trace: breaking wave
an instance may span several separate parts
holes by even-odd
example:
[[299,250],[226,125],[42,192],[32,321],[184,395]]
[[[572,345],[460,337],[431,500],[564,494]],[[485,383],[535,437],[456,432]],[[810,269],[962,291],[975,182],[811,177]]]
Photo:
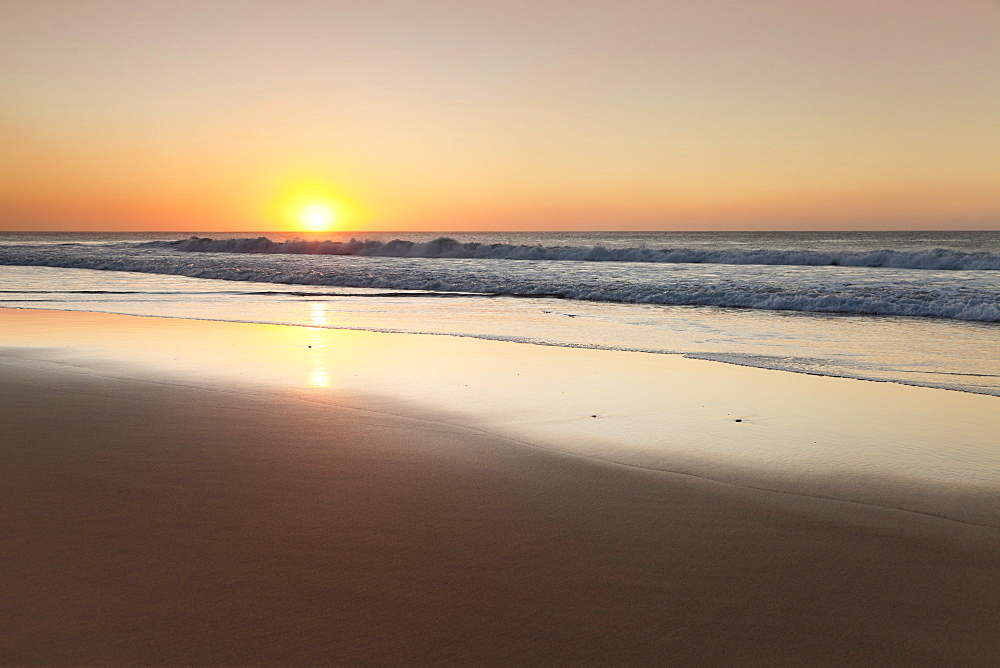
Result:
[[621,248],[525,245],[516,245],[496,243],[460,242],[444,236],[425,243],[397,239],[386,242],[371,240],[329,241],[296,240],[277,242],[264,237],[219,240],[194,236],[184,240],[141,244],[147,246],[167,246],[185,252],[267,254],[348,255],[377,257],[572,261],[607,262],[686,263],[753,265],[829,266],[941,270],[1000,270],[1000,255],[987,252],[967,252],[940,248],[924,251],[900,251],[887,249],[871,251],[731,250]]
[[[275,243],[265,238],[220,240],[193,237],[187,240],[137,243],[26,245],[0,246],[0,265],[42,266],[158,274],[232,281],[377,290],[392,298],[395,291],[419,291],[433,295],[543,297],[599,302],[683,306],[704,306],[861,315],[926,317],[1000,323],[1000,284],[995,273],[980,271],[927,271],[932,267],[952,269],[999,262],[994,254],[953,251],[911,252],[898,251],[825,253],[808,251],[659,251],[644,249],[616,250],[464,243],[442,238],[427,243],[358,241],[340,243],[297,241]],[[777,262],[836,260],[840,263],[895,259],[921,265],[919,269],[888,267],[877,269],[841,267],[755,266],[749,260],[758,257]],[[608,263],[566,262],[496,262],[493,258],[543,259],[545,254],[558,260],[592,259]],[[700,259],[704,264],[651,265],[640,262],[669,262],[681,256]],[[743,260],[744,267],[709,263],[705,258]],[[633,265],[611,264],[625,257],[633,257]],[[464,256],[471,258],[453,262],[444,258]]]

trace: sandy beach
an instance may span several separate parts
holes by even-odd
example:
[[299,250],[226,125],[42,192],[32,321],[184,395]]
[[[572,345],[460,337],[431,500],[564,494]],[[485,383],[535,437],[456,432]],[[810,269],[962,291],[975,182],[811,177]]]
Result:
[[[955,473],[991,464],[996,399],[946,391],[807,376],[635,353],[580,351],[484,341],[92,314],[5,310],[0,311],[0,442],[4,461],[0,657],[4,664],[184,663],[325,664],[883,664],[985,664],[1000,661],[1000,528],[992,472],[970,481]],[[851,433],[850,466],[794,442],[822,443]],[[639,373],[656,375],[655,409],[617,381]],[[955,439],[959,463],[945,465],[914,445]],[[813,406],[836,405],[864,428],[816,422]],[[473,346],[482,364],[444,363],[444,349],[460,358]],[[562,385],[540,384],[557,367],[565,369]],[[723,456],[759,442],[762,455]],[[884,445],[897,454],[863,458]]]

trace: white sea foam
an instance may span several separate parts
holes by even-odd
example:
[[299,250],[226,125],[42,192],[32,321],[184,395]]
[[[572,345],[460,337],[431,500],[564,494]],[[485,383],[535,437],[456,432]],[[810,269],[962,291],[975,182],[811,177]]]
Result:
[[397,239],[386,242],[371,240],[330,241],[296,240],[281,242],[272,241],[266,237],[217,240],[193,236],[185,240],[170,242],[149,242],[150,245],[167,245],[186,252],[335,255],[351,255],[377,257],[573,261],[612,262],[788,265],[801,266],[832,266],[942,270],[1000,270],[1000,255],[988,252],[969,252],[940,248],[923,251],[902,251],[887,249],[867,251],[751,250],[712,250],[685,248],[669,249],[584,247],[562,246],[549,247],[495,243],[461,242],[443,236],[428,242],[417,242]]
[[[74,244],[0,246],[0,264],[43,266],[154,273],[223,280],[341,287],[554,297],[595,302],[704,306],[867,315],[928,317],[1000,323],[1000,275],[990,270],[946,270],[821,266],[630,263],[570,261],[569,256],[583,249],[558,249],[497,244],[465,244],[441,239],[423,244],[408,242],[288,242],[280,245],[263,238],[214,241],[195,237],[182,242]],[[882,251],[888,258],[948,257],[995,258],[991,253]],[[772,253],[772,259],[791,255],[783,251],[684,251],[686,255],[755,257]],[[560,259],[540,262],[499,262],[492,256],[529,257],[533,248]],[[815,253],[796,250],[795,257],[872,258],[878,253]],[[353,249],[355,254],[301,253],[322,248]],[[607,258],[618,251],[590,249],[588,257]],[[618,253],[665,253],[629,248]],[[452,259],[463,252],[490,256]],[[213,252],[227,247],[231,252]]]

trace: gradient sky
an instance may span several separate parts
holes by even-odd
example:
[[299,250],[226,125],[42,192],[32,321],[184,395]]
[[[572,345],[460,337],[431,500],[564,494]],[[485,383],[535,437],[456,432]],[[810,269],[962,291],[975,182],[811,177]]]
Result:
[[296,209],[314,201],[333,203],[345,228],[390,230],[615,229],[1000,229],[1000,0],[543,0],[367,1],[0,0],[0,230],[270,230],[294,227]]

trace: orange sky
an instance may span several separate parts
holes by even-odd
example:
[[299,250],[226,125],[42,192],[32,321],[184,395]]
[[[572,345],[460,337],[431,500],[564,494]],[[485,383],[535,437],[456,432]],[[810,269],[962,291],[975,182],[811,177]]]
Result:
[[332,206],[343,228],[396,230],[609,229],[1000,229],[1000,3],[993,0],[636,0],[218,1],[0,0],[0,230],[275,230],[298,226],[297,211],[314,201]]

